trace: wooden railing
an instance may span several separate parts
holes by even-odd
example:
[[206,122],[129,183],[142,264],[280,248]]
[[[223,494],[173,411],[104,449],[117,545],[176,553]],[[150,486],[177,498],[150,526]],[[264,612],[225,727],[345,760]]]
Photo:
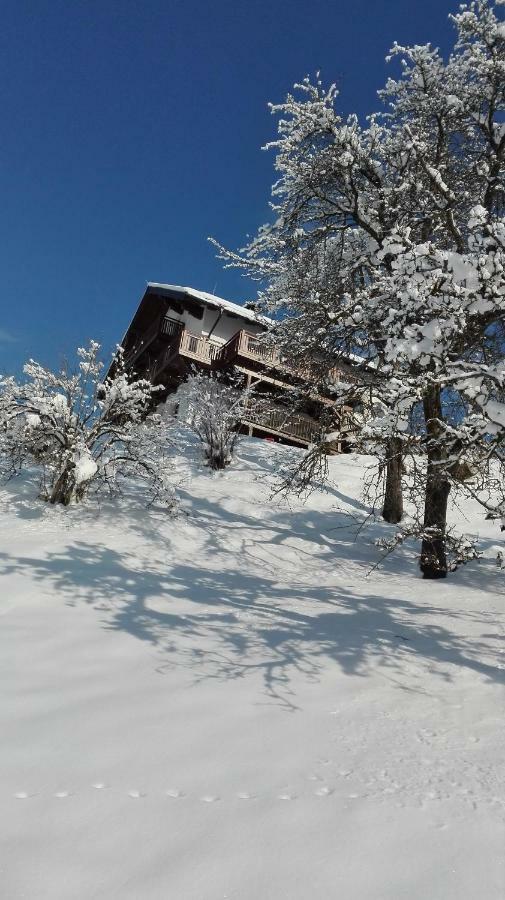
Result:
[[[240,329],[225,345],[214,344],[205,337],[191,332],[185,329],[182,322],[163,316],[156,319],[148,330],[142,335],[142,339],[129,351],[125,355],[125,364],[130,366],[145,352],[156,337],[161,336],[166,339],[171,339],[171,343],[180,334],[178,349],[181,355],[194,359],[208,365],[224,365],[232,362],[240,357],[256,361],[266,366],[289,368],[282,360],[278,351],[265,343],[255,335]],[[164,354],[160,354],[160,360]]]
[[164,316],[161,321],[160,333],[166,337],[172,337],[183,329],[183,322]]
[[[278,350],[262,340],[261,336],[250,333],[242,329],[237,332],[224,345],[214,344],[205,337],[186,330],[182,321],[165,316],[161,316],[156,318],[150,327],[130,350],[125,353],[125,366],[130,367],[145,352],[156,338],[160,337],[174,345],[174,341],[179,335],[178,349],[180,354],[208,365],[220,366],[235,362],[239,358],[253,360],[265,366],[286,370],[303,378],[309,373],[303,371],[300,365],[290,365],[283,360]],[[336,368],[331,373],[333,380],[352,383],[356,380],[355,376]],[[164,358],[163,352],[156,361],[155,366]]]
[[[280,406],[266,406],[253,400],[249,404],[242,418],[244,424],[250,424],[304,443],[313,443],[320,439],[324,430],[320,422],[306,414],[290,412]],[[334,443],[347,440],[358,429],[351,410],[339,410],[338,419],[335,423],[334,431],[341,436]]]
[[224,363],[233,361],[238,356],[240,356],[258,361],[266,365],[276,366],[281,365],[281,357],[277,350],[267,345],[255,335],[240,329],[222,348],[220,361]]
[[283,435],[302,442],[310,443],[316,440],[321,431],[321,426],[316,420],[307,415],[291,413],[280,407],[265,407],[251,403],[244,413],[243,420],[245,424],[257,425],[263,429]]
[[[171,326],[163,325],[167,330],[163,331],[164,335],[172,338],[169,344],[158,356],[150,366],[150,377],[154,381],[157,377],[169,364],[173,360],[180,356],[196,360],[210,367],[219,357],[222,347],[201,336],[180,327],[169,331]],[[174,322],[174,320],[165,320],[165,322]]]
[[184,330],[181,335],[179,346],[179,353],[184,356],[191,358],[210,365],[219,358],[221,351],[221,346],[210,342],[208,339]]
[[176,335],[183,327],[183,323],[177,320],[164,316],[158,316],[152,324],[142,336],[141,340],[136,343],[125,355],[125,364],[127,367],[131,366],[159,335],[169,339]]

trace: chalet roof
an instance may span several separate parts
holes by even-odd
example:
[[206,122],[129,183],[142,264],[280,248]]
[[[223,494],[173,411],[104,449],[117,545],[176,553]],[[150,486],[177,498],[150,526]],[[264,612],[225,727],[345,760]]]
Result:
[[265,316],[259,315],[252,310],[240,305],[206,292],[200,291],[190,287],[148,282],[147,288],[163,293],[183,295],[187,296],[196,301],[215,308],[221,309],[232,314],[253,322],[264,325],[272,324],[272,320]]

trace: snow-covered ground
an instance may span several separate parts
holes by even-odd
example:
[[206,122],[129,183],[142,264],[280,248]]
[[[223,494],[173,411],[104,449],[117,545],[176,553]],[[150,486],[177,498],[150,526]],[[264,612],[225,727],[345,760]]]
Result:
[[468,531],[481,533],[485,559],[467,566],[445,582],[424,582],[417,577],[414,551],[407,549],[367,576],[378,554],[372,540],[388,528],[378,524],[356,537],[356,527],[366,513],[359,499],[365,461],[356,457],[332,458],[333,489],[312,496],[305,506],[268,501],[269,469],[278,447],[251,440],[242,444],[237,464],[222,476],[201,473],[182,489],[183,511],[175,521],[160,509],[146,511],[124,502],[64,511],[29,502],[27,485],[8,485],[0,494],[1,627],[0,632],[0,815],[1,819],[0,896],[6,900],[223,900],[476,900],[502,900],[505,895],[505,608],[505,575],[494,562],[502,542],[497,527],[468,507]]

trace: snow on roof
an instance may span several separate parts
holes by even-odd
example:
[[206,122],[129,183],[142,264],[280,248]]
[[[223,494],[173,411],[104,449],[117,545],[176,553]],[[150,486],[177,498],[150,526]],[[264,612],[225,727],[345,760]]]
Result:
[[264,316],[259,315],[252,310],[240,305],[224,299],[212,294],[200,291],[190,287],[148,282],[148,288],[152,288],[178,292],[185,294],[195,299],[212,306],[223,309],[225,311],[257,323],[265,325],[273,323],[272,320]]

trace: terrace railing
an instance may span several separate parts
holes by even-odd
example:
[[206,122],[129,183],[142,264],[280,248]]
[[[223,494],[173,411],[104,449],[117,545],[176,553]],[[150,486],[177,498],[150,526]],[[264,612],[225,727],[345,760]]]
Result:
[[276,366],[281,366],[281,357],[277,350],[269,346],[262,341],[255,335],[240,329],[223,347],[221,353],[220,360],[224,363],[231,362],[238,357],[242,357],[260,362],[265,365]]
[[210,341],[206,338],[186,330],[184,330],[181,334],[178,350],[181,355],[194,359],[209,365],[220,358],[222,349],[221,345],[215,344]]
[[130,367],[149,347],[157,337],[162,336],[169,339],[173,337],[182,330],[183,325],[180,321],[164,316],[158,316],[136,344],[125,354],[125,363],[126,367]]
[[160,333],[166,337],[172,337],[183,329],[183,323],[178,320],[173,319],[165,316],[161,320]]
[[[209,341],[208,339],[193,333],[181,327],[180,323],[175,323],[180,326],[172,330],[170,325],[164,324],[164,335],[173,338],[167,347],[162,350],[150,367],[150,377],[154,381],[163,370],[179,357],[183,357],[197,361],[209,367],[218,360],[222,347]],[[172,322],[175,320],[165,320],[165,322]]]
[[316,440],[321,431],[321,426],[316,420],[307,415],[289,412],[281,407],[265,407],[260,404],[256,406],[253,401],[244,413],[243,420],[244,424],[256,425],[265,430],[277,433],[304,443],[311,443]]

